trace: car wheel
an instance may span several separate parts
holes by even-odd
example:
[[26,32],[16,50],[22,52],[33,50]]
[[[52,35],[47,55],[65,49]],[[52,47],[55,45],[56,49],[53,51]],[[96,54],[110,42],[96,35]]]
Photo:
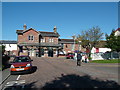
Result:
[[10,74],[13,75],[14,75],[14,72],[11,71]]
[[31,68],[29,72],[32,73],[33,72],[33,68]]

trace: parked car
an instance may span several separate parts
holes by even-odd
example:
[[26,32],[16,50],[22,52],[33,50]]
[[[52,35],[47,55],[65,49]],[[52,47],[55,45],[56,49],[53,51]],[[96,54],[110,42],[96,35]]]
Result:
[[74,54],[73,53],[69,53],[67,54],[66,55],[66,59],[73,59],[74,58]]
[[16,56],[11,64],[10,71],[11,69],[11,74],[22,73],[26,72],[30,72],[32,68],[32,61],[34,60],[30,60],[32,59],[28,56]]

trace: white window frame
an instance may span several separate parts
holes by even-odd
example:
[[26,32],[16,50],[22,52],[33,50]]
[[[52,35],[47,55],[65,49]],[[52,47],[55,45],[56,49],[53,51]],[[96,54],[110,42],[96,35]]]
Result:
[[45,42],[45,38],[41,38],[41,43],[44,42]]
[[28,38],[29,42],[30,40],[33,41],[34,41],[34,36],[33,35],[29,35]]
[[51,42],[51,38],[49,38],[49,42]]
[[52,42],[54,42],[54,39],[52,37]]
[[49,38],[49,42],[54,42],[54,39],[53,38]]

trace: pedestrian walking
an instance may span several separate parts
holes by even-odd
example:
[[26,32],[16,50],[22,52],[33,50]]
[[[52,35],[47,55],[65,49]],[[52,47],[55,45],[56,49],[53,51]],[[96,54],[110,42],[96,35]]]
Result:
[[77,53],[75,51],[74,60],[77,60]]
[[77,66],[81,66],[81,61],[82,57],[81,52],[78,52],[77,55]]

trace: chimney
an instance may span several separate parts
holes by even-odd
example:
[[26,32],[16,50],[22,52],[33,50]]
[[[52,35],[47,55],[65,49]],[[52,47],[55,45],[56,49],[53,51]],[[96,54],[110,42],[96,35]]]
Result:
[[57,33],[57,29],[55,25],[53,31],[54,29],[54,33]]
[[26,24],[25,23],[23,27],[25,31],[27,28]]

